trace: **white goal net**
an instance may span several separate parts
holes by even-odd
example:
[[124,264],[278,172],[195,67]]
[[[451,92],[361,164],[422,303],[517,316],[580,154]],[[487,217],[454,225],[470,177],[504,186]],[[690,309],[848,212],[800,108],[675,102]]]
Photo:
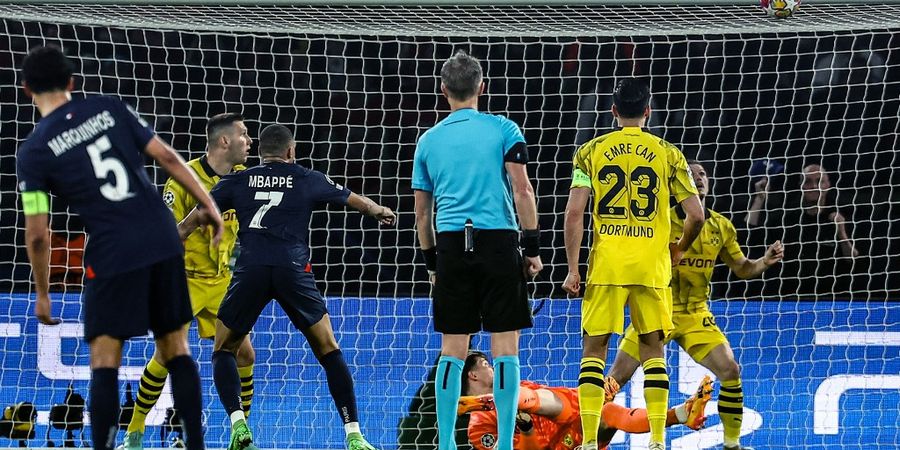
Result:
[[[0,408],[24,401],[34,403],[38,421],[30,445],[63,444],[66,432],[50,427],[49,409],[64,401],[68,387],[87,397],[88,351],[80,336],[81,249],[85,239],[78,218],[54,202],[52,271],[55,307],[64,325],[44,328],[35,320],[21,209],[16,190],[15,152],[40,117],[18,87],[20,61],[32,46],[58,45],[77,63],[76,95],[115,94],[134,106],[186,159],[203,155],[206,118],[221,112],[243,113],[254,139],[266,124],[282,123],[295,130],[300,161],[399,211],[397,229],[383,229],[355,214],[332,208],[315,214],[311,225],[314,271],[328,300],[338,338],[355,377],[363,430],[380,449],[431,449],[436,431],[429,376],[441,342],[431,329],[429,287],[417,255],[410,179],[416,138],[449,112],[439,89],[439,65],[460,48],[482,60],[487,86],[480,109],[510,117],[523,129],[532,162],[527,166],[537,193],[546,269],[531,286],[536,308],[535,327],[522,336],[523,380],[574,387],[580,358],[579,301],[567,300],[559,287],[566,273],[562,229],[574,149],[613,127],[610,93],[618,76],[639,76],[649,81],[653,95],[650,129],[704,164],[712,183],[706,206],[733,220],[747,256],[757,258],[778,238],[786,244],[785,261],[757,280],[739,280],[722,265],[715,273],[711,308],[731,342],[743,370],[745,444],[761,448],[895,449],[900,441],[900,117],[900,5],[804,4],[795,17],[779,21],[752,5],[604,6],[288,6],[186,6],[78,4],[0,4],[0,346]],[[343,448],[343,433],[317,360],[281,311],[269,306],[252,333],[257,356],[252,427],[262,448]],[[203,378],[208,447],[227,446],[226,419],[212,383],[211,345],[190,334]],[[669,351],[671,403],[680,402],[705,372],[673,346]],[[671,448],[718,448],[722,435],[713,398],[707,430],[670,429]],[[136,389],[141,369],[154,350],[149,339],[136,339],[126,346],[121,382]],[[147,447],[165,447],[172,434],[162,425],[171,397],[165,393],[149,419]],[[619,398],[627,405],[643,405],[641,385],[633,383]],[[614,448],[643,448],[644,439],[619,435]],[[157,184],[167,176],[151,165]],[[478,338],[473,345],[488,351],[487,340]]]

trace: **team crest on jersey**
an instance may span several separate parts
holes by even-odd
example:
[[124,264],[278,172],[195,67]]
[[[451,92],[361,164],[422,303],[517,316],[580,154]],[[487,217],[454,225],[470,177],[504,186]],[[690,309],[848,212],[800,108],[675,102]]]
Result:
[[175,198],[174,194],[172,191],[166,190],[163,195],[163,199],[166,205],[170,207],[174,204]]
[[489,433],[485,433],[481,438],[481,443],[484,447],[489,448],[493,448],[496,443],[496,439],[494,435]]
[[563,439],[563,444],[567,447],[572,447],[574,443],[574,441],[571,434],[566,434]]

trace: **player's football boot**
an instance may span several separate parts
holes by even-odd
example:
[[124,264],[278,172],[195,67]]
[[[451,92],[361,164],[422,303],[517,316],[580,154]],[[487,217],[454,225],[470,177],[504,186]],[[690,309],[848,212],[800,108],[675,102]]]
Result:
[[755,450],[751,447],[750,447],[738,445],[739,446],[725,446],[724,445],[723,450]]
[[605,388],[605,402],[609,402],[613,401],[615,397],[618,393],[620,389],[618,382],[613,378],[606,375],[604,384]]
[[688,416],[684,425],[694,430],[699,430],[703,427],[707,418],[705,415],[705,407],[710,400],[713,389],[712,381],[709,375],[706,375],[701,381],[696,391],[684,402],[684,409],[688,412]]
[[573,450],[599,450],[599,448],[597,442],[588,442],[574,448],[576,449]]
[[492,394],[485,394],[487,395],[473,396],[461,396],[458,403],[457,415],[460,415],[476,411],[491,411],[495,409],[494,399]]
[[655,442],[651,442],[648,446],[648,450],[665,450],[665,447],[666,448],[664,443]]
[[115,450],[143,450],[143,432],[133,431],[135,432],[128,432],[125,434],[123,443],[116,447]]
[[245,420],[240,420],[232,426],[232,431],[231,438],[228,450],[259,450],[253,443],[252,434]]
[[346,439],[346,446],[347,450],[378,450],[369,443],[368,443],[361,433],[349,433]]

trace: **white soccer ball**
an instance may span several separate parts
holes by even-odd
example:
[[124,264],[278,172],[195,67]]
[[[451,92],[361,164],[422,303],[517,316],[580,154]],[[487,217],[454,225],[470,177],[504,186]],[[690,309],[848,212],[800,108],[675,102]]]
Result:
[[799,8],[801,0],[761,0],[761,6],[768,15],[780,18],[786,18],[792,16]]

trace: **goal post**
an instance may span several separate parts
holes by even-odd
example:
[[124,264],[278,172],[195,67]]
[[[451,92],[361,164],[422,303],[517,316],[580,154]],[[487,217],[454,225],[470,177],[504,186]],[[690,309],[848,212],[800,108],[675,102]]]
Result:
[[[300,163],[324,172],[353,191],[370,196],[398,211],[398,227],[387,230],[356,214],[332,207],[314,214],[311,226],[312,267],[328,302],[338,340],[354,373],[363,431],[378,448],[430,450],[436,433],[430,376],[441,340],[432,330],[428,280],[417,255],[411,184],[412,160],[418,136],[448,114],[438,75],[441,63],[460,48],[481,59],[487,87],[479,109],[508,116],[522,128],[530,153],[529,173],[537,195],[546,270],[529,286],[537,309],[535,328],[522,333],[522,378],[555,386],[575,386],[580,355],[580,301],[567,299],[559,286],[566,274],[562,225],[575,148],[614,126],[610,97],[616,78],[633,75],[649,81],[653,96],[649,129],[703,163],[712,182],[706,206],[732,220],[747,257],[758,258],[775,239],[786,243],[785,261],[755,280],[740,280],[721,265],[715,271],[711,308],[741,363],[745,400],[745,443],[759,448],[846,449],[893,448],[900,436],[900,351],[900,213],[900,1],[807,1],[787,20],[766,16],[754,1],[444,1],[178,1],[6,1],[0,5],[0,276],[0,408],[26,400],[37,410],[35,443],[63,442],[64,431],[50,427],[49,410],[64,400],[68,387],[87,397],[88,353],[80,334],[81,253],[85,238],[77,217],[56,201],[52,213],[54,312],[65,320],[61,327],[43,327],[32,317],[33,295],[23,241],[24,222],[16,190],[15,153],[40,117],[19,88],[18,67],[30,47],[57,44],[76,63],[76,96],[104,94],[122,97],[187,159],[204,154],[206,118],[225,111],[244,114],[253,140],[265,125],[281,122],[295,132]],[[317,360],[278,308],[268,307],[253,330],[257,351],[252,426],[263,448],[343,448],[343,433]],[[229,431],[212,382],[211,347],[190,331],[203,382],[208,446],[226,447]],[[670,346],[671,405],[682,401],[706,371]],[[671,449],[715,448],[723,438],[713,399],[706,431],[669,430]],[[150,339],[137,339],[126,345],[121,376],[136,390],[141,367],[154,351]],[[169,395],[149,417],[147,447],[167,446],[161,428]],[[628,406],[644,405],[639,376],[618,398]],[[644,448],[644,437],[619,435],[614,448]],[[822,214],[807,214],[820,195],[826,204]],[[167,176],[151,164],[152,180],[161,185]],[[472,345],[488,351],[488,339],[478,336]],[[755,201],[761,203],[759,218],[750,219]],[[812,185],[810,165],[822,167]]]

